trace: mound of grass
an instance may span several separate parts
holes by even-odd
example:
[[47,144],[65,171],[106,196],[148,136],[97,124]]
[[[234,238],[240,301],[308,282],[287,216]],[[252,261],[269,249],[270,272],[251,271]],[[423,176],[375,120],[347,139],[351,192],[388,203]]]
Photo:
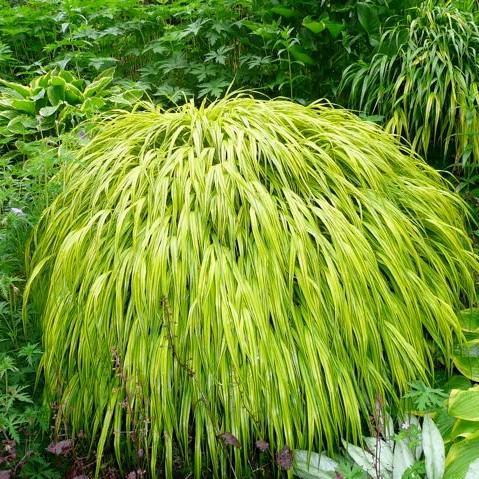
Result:
[[426,377],[436,353],[448,363],[454,337],[461,334],[455,311],[475,295],[471,272],[478,268],[463,226],[464,206],[440,175],[376,126],[358,119],[347,111],[320,104],[305,107],[285,100],[263,101],[240,95],[197,107],[192,103],[166,112],[144,104],[141,111],[115,114],[100,125],[98,134],[63,171],[64,190],[46,211],[33,237],[28,293],[41,313],[44,354],[42,362],[48,401],[58,401],[57,426],[67,423],[71,434],[82,430],[97,449],[99,461],[106,445],[113,444],[120,463],[141,449],[154,472],[161,460],[168,476],[172,476],[174,449],[187,457],[192,449],[196,477],[205,468],[225,474],[229,464],[220,439],[236,446],[229,455],[237,475],[246,464],[255,439],[267,439],[273,452],[285,446],[318,450],[334,445],[341,435],[355,441],[361,433],[361,420],[371,412],[378,397],[392,404],[412,379]]

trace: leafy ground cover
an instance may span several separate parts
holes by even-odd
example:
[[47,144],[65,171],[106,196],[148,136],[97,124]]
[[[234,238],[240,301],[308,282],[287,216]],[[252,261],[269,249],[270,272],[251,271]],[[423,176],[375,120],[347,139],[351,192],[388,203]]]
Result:
[[[423,332],[414,338],[425,355],[425,374],[401,374],[400,402],[386,404],[380,376],[370,376],[357,356],[361,388],[355,392],[367,411],[356,423],[357,436],[337,433],[326,455],[318,441],[274,441],[262,433],[249,434],[238,418],[199,437],[189,432],[188,419],[183,418],[182,444],[160,434],[151,442],[150,420],[137,402],[125,402],[117,414],[143,426],[137,429],[126,423],[101,439],[104,449],[100,462],[91,443],[91,430],[103,428],[101,423],[72,421],[72,414],[79,419],[91,406],[88,395],[76,412],[62,410],[65,404],[44,393],[47,368],[47,391],[51,391],[58,369],[67,380],[62,353],[54,353],[41,328],[42,304],[23,299],[27,278],[25,259],[29,239],[45,208],[63,191],[69,177],[63,172],[80,167],[79,149],[89,144],[121,109],[140,121],[146,107],[136,103],[142,99],[165,108],[186,103],[210,102],[236,89],[255,89],[263,99],[280,95],[304,105],[321,98],[357,109],[365,131],[375,131],[374,122],[404,137],[433,166],[443,168],[444,189],[455,188],[469,204],[470,217],[465,219],[472,243],[476,243],[478,199],[476,110],[478,75],[476,55],[478,4],[475,0],[433,2],[391,0],[285,1],[230,1],[44,0],[0,1],[0,325],[0,478],[80,478],[98,476],[129,479],[151,476],[152,443],[168,445],[168,470],[177,477],[210,476],[214,468],[191,460],[205,450],[221,464],[222,476],[245,477],[295,474],[306,478],[477,478],[478,444],[479,318],[473,299],[467,303],[460,274],[451,273],[447,280],[425,281],[432,287],[451,291],[442,309],[438,307],[426,328],[420,326],[428,315],[410,310],[409,320]],[[429,263],[453,269],[467,259],[437,239],[455,222],[439,216],[448,210],[424,188],[402,201],[402,212],[423,211],[430,227],[421,226],[438,256]],[[305,413],[287,399],[272,398],[267,413],[274,416],[273,430],[297,429],[303,435],[314,422],[332,423],[338,413],[331,404],[318,410],[318,399],[329,395],[327,386],[321,394],[309,394],[310,410]],[[104,377],[122,382],[132,367],[114,348],[103,357]],[[177,381],[187,379],[191,364],[170,347]],[[39,276],[32,292],[47,297],[52,288],[48,275]],[[465,306],[473,306],[458,316],[454,345],[444,324]],[[442,328],[447,347],[435,348],[434,320]],[[393,232],[379,244],[391,243],[391,251],[399,251]],[[228,408],[223,397],[213,407],[219,415]],[[76,184],[75,189],[91,191],[96,182]],[[359,166],[350,165],[348,179],[353,182]],[[117,145],[119,134],[106,132],[107,139]],[[333,383],[342,368],[331,368]],[[279,412],[281,404],[290,404],[289,412]],[[183,397],[183,412],[193,400]],[[306,192],[302,178],[296,192]],[[352,305],[344,297],[339,308]],[[313,446],[313,452],[293,449]],[[348,205],[355,212],[362,202]],[[68,341],[58,346],[68,352]],[[376,152],[393,140],[386,139]],[[59,223],[68,225],[68,214]],[[83,390],[73,385],[69,392]]]

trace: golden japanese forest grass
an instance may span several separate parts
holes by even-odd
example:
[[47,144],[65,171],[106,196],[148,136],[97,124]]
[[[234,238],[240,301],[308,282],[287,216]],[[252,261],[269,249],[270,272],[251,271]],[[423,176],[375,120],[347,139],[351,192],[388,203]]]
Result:
[[[192,460],[197,477],[203,469],[223,477],[233,464],[237,472],[246,467],[256,439],[267,439],[273,452],[285,446],[320,449],[334,446],[340,437],[359,438],[362,420],[371,411],[378,396],[392,404],[412,379],[427,377],[435,352],[448,363],[454,338],[461,334],[455,311],[474,297],[473,272],[478,268],[463,226],[465,207],[440,175],[375,125],[362,121],[347,111],[318,103],[307,107],[284,100],[258,100],[242,95],[195,107],[193,102],[166,112],[148,105],[131,113],[121,112],[101,123],[98,134],[61,174],[65,187],[44,214],[32,240],[28,294],[41,313],[44,353],[42,364],[47,401],[58,401],[57,425],[67,424],[70,435],[83,430],[98,452],[98,463],[106,446],[113,443],[119,463],[142,448],[153,472],[162,467],[170,477],[177,453]],[[226,432],[233,434],[243,447],[225,449],[218,436]]]

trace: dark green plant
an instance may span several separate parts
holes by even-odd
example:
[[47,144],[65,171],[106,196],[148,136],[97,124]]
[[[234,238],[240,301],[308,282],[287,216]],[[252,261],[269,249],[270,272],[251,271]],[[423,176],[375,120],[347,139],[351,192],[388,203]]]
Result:
[[[50,479],[62,477],[45,455],[45,448],[49,442],[50,424],[50,410],[41,400],[41,387],[34,389],[36,381],[36,369],[41,355],[39,331],[30,330],[27,336],[23,329],[21,313],[22,296],[25,280],[23,260],[25,242],[29,235],[32,224],[44,204],[45,183],[50,175],[45,178],[45,172],[51,172],[51,165],[45,151],[39,148],[36,163],[34,156],[24,164],[11,163],[4,157],[0,157],[2,171],[0,185],[0,388],[0,477],[39,478]],[[40,169],[38,164],[41,158]]]
[[371,115],[381,115],[388,130],[407,139],[417,151],[433,160],[435,155],[462,167],[479,161],[479,93],[479,66],[476,53],[479,48],[479,29],[472,13],[460,10],[453,2],[433,2],[426,0],[421,6],[410,11],[407,16],[393,19],[385,30],[376,49],[376,53],[370,61],[361,61],[348,67],[344,73],[342,84],[343,93],[349,98],[349,105]]
[[278,2],[274,0],[196,0],[189,2],[141,2],[137,0],[53,1],[30,0],[22,6],[0,8],[0,39],[11,51],[11,59],[3,67],[4,74],[13,78],[20,73],[30,78],[41,68],[61,67],[75,70],[80,77],[92,79],[103,68],[116,66],[118,76],[141,81],[149,90],[149,94],[163,102],[181,102],[188,96],[217,98],[230,86],[259,89],[269,95],[286,95],[305,102],[323,96],[334,96],[342,70],[354,59],[368,51],[377,43],[381,23],[393,13],[401,11],[415,1],[376,0],[321,2],[310,0]]

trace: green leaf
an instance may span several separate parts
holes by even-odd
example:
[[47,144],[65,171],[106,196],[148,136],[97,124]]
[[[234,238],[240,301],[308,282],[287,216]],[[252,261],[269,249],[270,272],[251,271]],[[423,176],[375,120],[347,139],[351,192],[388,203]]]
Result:
[[81,106],[81,111],[87,113],[92,114],[96,112],[98,112],[105,106],[106,102],[103,98],[99,97],[93,97],[91,98],[87,98],[83,103]]
[[456,374],[456,375],[451,376],[448,380],[446,384],[445,389],[449,391],[453,389],[469,389],[472,385],[471,381],[467,378],[462,375],[460,375]]
[[357,13],[359,22],[366,32],[370,35],[377,33],[379,29],[381,24],[377,11],[377,6],[372,4],[364,3],[359,3],[357,6]]
[[294,450],[294,475],[303,479],[335,479],[336,475],[335,471],[338,467],[338,463],[322,453],[309,452],[304,450]]
[[66,86],[66,82],[65,79],[60,76],[51,76],[49,81],[50,85],[55,86],[65,87]]
[[65,87],[65,100],[70,104],[75,105],[81,103],[83,100],[83,93],[77,88],[72,84],[66,84]]
[[415,462],[414,456],[406,440],[398,440],[395,445],[394,449],[393,462],[393,468],[392,475],[393,479],[402,479],[404,472],[411,467],[412,467]]
[[423,448],[425,459],[426,471],[428,479],[442,479],[443,477],[445,465],[445,446],[440,432],[429,414],[426,414],[423,421],[422,436]]
[[479,380],[479,339],[474,339],[455,346],[453,357],[453,361],[455,366],[463,375],[472,380],[478,382]]
[[473,440],[463,440],[452,445],[447,456],[445,473],[443,479],[463,479],[465,478],[471,464],[479,458],[479,439],[475,439]]
[[312,57],[301,47],[296,44],[289,47],[289,50],[293,57],[298,61],[306,65],[313,65],[316,63]]
[[479,308],[469,308],[471,309],[462,310],[458,315],[459,320],[461,324],[463,331],[468,332],[474,333],[475,332],[479,333]]
[[87,98],[97,95],[103,92],[112,82],[115,69],[111,68],[104,71],[102,75],[87,86],[84,91],[84,97]]
[[35,102],[39,100],[44,98],[46,94],[46,90],[44,88],[40,88],[40,87],[36,89],[36,92],[33,96],[32,94],[31,100],[35,101]]
[[479,459],[477,459],[470,463],[470,464],[466,474],[465,479],[475,479],[479,478]]
[[302,25],[313,33],[318,34],[325,30],[326,28],[324,21],[320,20],[313,20],[309,17],[305,17],[303,20]]
[[4,85],[4,86],[13,90],[18,93],[25,98],[28,98],[31,94],[31,88],[18,83],[7,81],[1,78],[0,79],[0,85]]
[[346,27],[343,23],[340,23],[332,21],[326,21],[325,24],[327,29],[330,33],[332,37],[336,39],[339,35]]
[[61,105],[63,103],[59,103],[54,106],[46,106],[41,108],[39,112],[40,116],[45,117],[49,117],[55,114]]
[[479,423],[476,421],[457,420],[454,424],[450,434],[451,441],[459,437],[470,439],[474,439],[479,436]]
[[35,110],[36,106],[35,102],[31,100],[24,100],[12,99],[11,102],[12,106],[17,110],[28,113],[33,114],[35,114]]
[[48,86],[47,89],[47,96],[52,106],[56,106],[57,105],[61,102],[65,100],[65,91],[63,86],[57,85],[55,86]]
[[[479,421],[479,386],[476,386],[467,390],[455,390],[451,391],[448,404],[448,414],[451,416],[468,421]],[[479,422],[478,424],[478,430],[479,428]]]
[[290,8],[279,6],[275,6],[270,9],[270,11],[286,18],[291,18],[296,16],[297,12],[294,10]]
[[309,17],[305,17],[303,20],[302,25],[314,33],[318,34],[327,29],[333,37],[333,38],[337,38],[341,32],[345,29],[345,25],[331,20],[327,15],[318,20],[314,20]]
[[8,131],[15,134],[22,135],[30,134],[35,131],[37,126],[37,122],[34,118],[24,115],[19,115],[11,120],[7,125]]

